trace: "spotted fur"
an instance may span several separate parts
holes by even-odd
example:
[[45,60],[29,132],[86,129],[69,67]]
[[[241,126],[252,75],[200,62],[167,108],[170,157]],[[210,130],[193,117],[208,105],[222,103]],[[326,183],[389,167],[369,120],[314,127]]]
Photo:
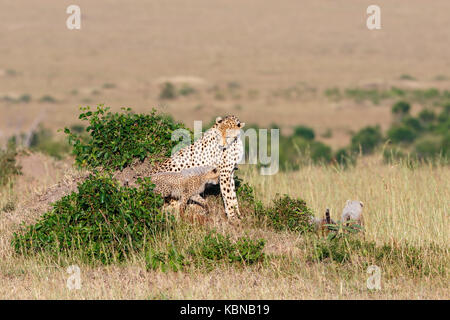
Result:
[[343,210],[341,220],[342,218],[342,222],[346,222],[348,225],[350,221],[357,222],[360,226],[364,224],[363,214],[362,216],[363,208],[363,203],[360,201],[352,200],[354,201],[348,200],[347,200],[346,204]]
[[151,180],[155,185],[154,192],[160,194],[164,197],[170,197],[180,199],[180,214],[183,215],[188,201],[192,200],[198,203],[205,208],[206,212],[210,212],[208,206],[205,200],[200,195],[204,190],[207,183],[217,184],[220,173],[217,169],[210,166],[188,169],[184,169],[179,172],[164,172],[156,173],[151,175]]
[[327,207],[324,218],[320,219],[315,217],[311,217],[310,219],[310,223],[315,227],[316,232],[320,233],[324,235],[329,233],[329,229],[328,225],[335,224],[337,223],[332,219],[331,218],[329,209]]
[[211,166],[219,169],[220,175],[220,188],[222,197],[224,202],[226,215],[230,219],[240,215],[237,200],[233,175],[237,164],[243,155],[243,145],[240,136],[240,130],[244,127],[245,123],[241,123],[236,116],[231,115],[224,118],[218,117],[213,127],[204,133],[201,139],[196,140],[193,144],[182,149],[177,152],[170,158],[154,168],[154,172],[179,172],[183,169],[206,166]]

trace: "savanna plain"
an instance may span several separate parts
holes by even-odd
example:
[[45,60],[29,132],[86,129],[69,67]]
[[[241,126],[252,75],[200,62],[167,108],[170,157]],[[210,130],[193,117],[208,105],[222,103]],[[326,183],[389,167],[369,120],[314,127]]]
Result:
[[[77,1],[82,11],[82,29],[68,30],[65,24],[70,1],[47,1],[38,4],[0,0],[0,207],[0,299],[449,299],[449,283],[450,131],[450,55],[449,2],[444,0],[396,2],[380,0],[382,29],[370,31],[365,24],[370,1],[214,1]],[[238,198],[243,216],[239,223],[229,223],[224,214],[223,204],[216,186],[204,192],[211,211],[207,214],[194,204],[188,206],[189,219],[181,219],[174,204],[163,204],[146,183],[136,189],[120,186],[106,172],[94,173],[98,153],[67,142],[67,137],[77,135],[85,146],[92,146],[95,115],[81,116],[80,107],[90,106],[93,113],[99,103],[109,107],[112,115],[103,117],[105,128],[120,128],[124,148],[107,157],[115,131],[98,137],[101,155],[114,173],[122,170],[111,161],[117,160],[132,167],[127,151],[142,160],[144,151],[132,149],[144,140],[143,148],[170,146],[169,140],[154,147],[150,130],[132,131],[134,122],[157,123],[158,130],[171,130],[179,124],[193,130],[195,120],[201,120],[206,131],[217,116],[235,115],[250,128],[280,128],[280,168],[275,175],[261,175],[259,165],[242,164],[237,171]],[[363,201],[364,226],[350,230],[339,223],[320,233],[308,224],[310,215],[322,219],[328,207],[333,220],[339,222],[344,205],[348,199]],[[71,264],[80,267],[80,289],[69,289]],[[369,266],[378,266],[380,288],[367,288],[374,274],[368,272]],[[146,227],[115,228],[123,222]],[[129,106],[139,118],[121,110]],[[135,215],[120,210],[128,206]],[[166,121],[158,115],[171,115]]]

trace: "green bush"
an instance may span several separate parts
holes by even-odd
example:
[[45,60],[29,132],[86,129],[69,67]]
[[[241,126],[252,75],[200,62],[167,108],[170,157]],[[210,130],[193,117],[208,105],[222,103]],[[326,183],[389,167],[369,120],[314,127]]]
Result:
[[398,101],[398,102],[394,104],[392,108],[392,112],[393,114],[403,116],[409,113],[411,107],[409,103],[405,101]]
[[450,133],[450,104],[446,104],[443,108],[441,112],[438,117],[438,122],[434,130],[436,133],[446,135],[449,131]]
[[[315,134],[313,130],[304,126],[297,126],[291,136],[279,135],[279,169],[283,171],[292,170],[299,170],[301,163],[314,163],[325,164],[330,163],[333,158],[331,147],[319,141],[314,140]],[[276,124],[272,124],[268,130],[267,142],[271,142],[271,133],[270,129],[281,129]],[[245,151],[246,159],[249,159],[249,143],[245,143]],[[252,128],[258,131],[260,128],[256,125],[248,125],[248,129]],[[271,145],[268,145],[268,154],[271,154]],[[257,135],[257,142],[259,145],[259,135]]]
[[441,96],[441,95],[438,89],[434,88],[430,88],[428,89],[416,89],[412,91],[411,95],[411,99],[420,103],[423,104],[427,103],[429,101],[439,101],[439,99],[445,99],[445,94]]
[[293,135],[288,137],[280,136],[279,149],[279,162],[281,170],[296,170],[300,168],[300,164],[305,160],[315,163],[329,163],[332,158],[332,151],[330,147],[319,141],[311,141],[298,136]]
[[329,163],[332,159],[332,148],[327,145],[321,142],[317,141],[313,141],[310,145],[311,159],[316,163]]
[[400,77],[401,80],[415,80],[417,79],[412,76],[408,74],[402,74]]
[[378,125],[373,127],[369,126],[362,129],[355,134],[353,136],[351,140],[351,145],[350,149],[354,152],[359,152],[360,148],[363,154],[368,154],[372,153],[375,149],[383,140],[383,138],[380,127]]
[[227,83],[227,88],[230,90],[236,90],[241,89],[241,84],[239,82],[235,81],[232,81]]
[[[352,99],[357,102],[370,101],[374,104],[379,104],[382,100],[391,99],[404,99],[400,102],[405,106],[411,102],[417,102],[423,105],[431,103],[436,104],[441,104],[450,100],[450,90],[445,90],[441,92],[437,88],[421,89],[416,89],[412,90],[406,89],[401,89],[397,87],[392,87],[389,89],[381,89],[374,87],[376,88],[348,88],[342,91],[337,88],[330,88],[325,90],[324,93],[330,100],[338,101],[345,98],[348,99]],[[400,105],[400,109],[395,110],[394,113],[398,115],[403,115],[402,109],[405,110]]]
[[401,122],[404,126],[409,128],[416,132],[417,133],[419,133],[424,130],[424,129],[419,119],[412,117],[408,116],[404,118],[403,118]]
[[337,101],[341,100],[342,96],[339,88],[335,87],[331,88],[329,88],[324,91],[325,96],[326,96],[331,100]]
[[23,229],[18,233],[14,233],[12,244],[17,253],[28,254],[46,252],[54,255],[75,253],[88,261],[99,261],[104,264],[125,260],[132,251],[144,249],[145,245],[151,238],[168,228],[168,218],[161,210],[164,200],[158,195],[153,194],[153,185],[148,178],[139,181],[140,186],[136,188],[120,187],[117,182],[106,175],[91,176],[78,186],[78,191],[64,197],[53,204],[53,208],[42,216],[38,222]]
[[281,231],[288,230],[302,233],[312,231],[314,227],[310,224],[313,217],[312,210],[308,208],[305,201],[300,199],[293,199],[286,195],[282,197],[279,197],[273,200],[272,206],[265,208],[261,206],[258,206],[255,213],[257,217],[261,219],[267,226],[273,228],[274,230]]
[[246,237],[240,237],[234,245],[235,251],[230,257],[233,262],[239,262],[243,264],[253,264],[264,259],[265,255],[262,251],[265,245],[265,240],[263,239],[253,240]]
[[112,89],[116,88],[116,84],[112,83],[104,83],[102,87],[104,89]]
[[229,237],[230,236],[225,236],[219,233],[212,232],[205,236],[203,240],[199,245],[199,255],[204,258],[208,260],[212,260],[217,261],[225,259],[231,256],[235,249]]
[[146,261],[146,270],[160,270],[166,273],[169,269],[175,272],[183,270],[184,266],[188,264],[184,255],[179,252],[174,246],[169,246],[167,252],[150,249],[146,255],[145,259]]
[[387,135],[390,140],[394,143],[410,143],[414,141],[416,139],[417,135],[414,130],[409,127],[407,127],[403,125],[398,125],[400,126],[395,126],[388,130]]
[[442,142],[442,149],[443,155],[450,158],[450,132],[443,137]]
[[450,115],[450,103],[444,105],[441,112],[439,116],[439,120],[442,122],[446,122],[449,119]]
[[244,183],[241,179],[236,176],[234,178],[235,182],[236,194],[239,202],[239,206],[242,207],[248,208],[252,210],[253,210],[256,203],[256,200],[254,188],[247,183]]
[[349,88],[351,89],[346,89],[345,92],[346,97],[353,99],[357,102],[361,102],[367,100],[371,101],[374,104],[379,104],[382,99],[385,99],[391,97],[392,93],[393,92],[387,91],[381,91],[377,89],[369,89],[353,88]]
[[438,98],[440,95],[440,91],[438,89],[434,88],[428,88],[430,89],[426,89],[423,94],[425,99],[431,99]]
[[[420,112],[417,118],[405,114],[400,120],[393,124],[387,132],[387,138],[394,144],[392,148],[385,150],[384,155],[385,161],[389,162],[393,160],[407,160],[407,164],[420,164],[422,160],[434,160],[441,156],[446,157],[447,153],[445,136],[450,130],[450,119],[447,117],[450,110],[450,106],[444,106],[441,113],[437,117],[435,112],[429,109],[425,109]],[[415,142],[412,149],[407,146]]]
[[236,242],[232,242],[229,236],[214,232],[209,232],[200,243],[198,243],[195,247],[190,249],[191,255],[196,259],[198,263],[204,259],[207,263],[222,261],[232,263],[237,262],[243,264],[253,264],[263,260],[265,256],[263,252],[263,249],[265,245],[265,240],[261,239],[253,240],[247,237],[239,237]]
[[450,133],[450,118],[445,121],[445,122],[443,121],[439,122],[434,128],[433,132],[436,134],[442,135],[446,135],[449,131]]
[[293,135],[299,137],[301,137],[307,140],[314,140],[315,136],[314,130],[311,128],[304,126],[298,126],[294,128],[294,131]]
[[163,86],[163,87],[160,94],[160,99],[167,99],[167,100],[171,99],[175,99],[177,96],[176,90],[175,86],[171,83],[170,82],[166,82]]
[[55,98],[50,95],[46,95],[42,96],[39,100],[40,103],[55,103],[58,101]]
[[435,112],[434,112],[431,110],[427,109],[423,109],[419,114],[418,116],[421,121],[425,123],[429,123],[434,121],[437,118]]
[[80,114],[79,118],[90,123],[86,130],[90,136],[87,140],[83,135],[73,133],[69,128],[64,129],[72,145],[76,164],[81,167],[88,167],[93,168],[101,166],[106,169],[122,169],[130,164],[136,159],[143,160],[148,157],[153,161],[157,161],[171,155],[171,151],[179,142],[171,140],[172,133],[178,129],[185,129],[184,124],[176,123],[171,117],[157,114],[155,110],[148,114],[134,114],[130,108],[123,109],[121,113],[109,113],[109,108],[99,105],[96,111],[92,112],[89,107],[81,108],[84,112]]
[[431,159],[439,155],[444,152],[443,149],[442,139],[439,138],[441,137],[431,136],[427,136],[418,140],[415,144],[415,152],[419,160],[420,159]]
[[356,159],[354,153],[352,152],[347,148],[342,148],[338,150],[337,150],[334,156],[334,159],[336,163],[344,167],[347,167],[356,163]]
[[320,239],[314,243],[309,258],[311,261],[320,262],[328,259],[339,263],[343,263],[349,261],[351,257],[351,247],[348,241],[345,241],[340,238],[335,238],[331,240],[325,239]]
[[41,126],[37,130],[32,133],[30,144],[29,146],[31,150],[41,152],[49,155],[57,159],[61,159],[70,153],[71,148],[67,141],[59,141],[55,139],[52,132],[48,129]]
[[179,93],[179,94],[183,96],[187,96],[195,93],[196,91],[195,89],[187,84],[185,84],[180,88]]
[[312,231],[310,222],[312,217],[313,217],[312,210],[308,208],[305,201],[300,199],[291,199],[288,195],[278,196],[273,200],[272,205],[265,208],[261,201],[256,199],[254,188],[247,183],[243,183],[241,179],[235,178],[236,184],[237,195],[241,211],[245,212],[245,216],[252,217],[256,217],[258,225],[263,225],[276,230],[279,231],[289,230],[304,233],[302,232]]
[[392,96],[403,97],[407,94],[406,93],[405,90],[395,87],[391,87],[390,91],[391,91]]
[[80,134],[84,133],[86,131],[86,127],[80,124],[75,124],[71,126],[70,129],[72,131],[75,133]]
[[31,101],[31,95],[29,94],[22,94],[19,98],[19,102],[28,103]]
[[2,100],[9,103],[29,103],[32,99],[31,95],[26,93],[24,93],[19,96],[11,95],[5,94],[7,95],[0,96],[0,101]]
[[17,175],[21,173],[20,168],[16,162],[17,151],[14,144],[9,144],[5,150],[0,149],[0,186],[4,185],[10,181],[11,177]]

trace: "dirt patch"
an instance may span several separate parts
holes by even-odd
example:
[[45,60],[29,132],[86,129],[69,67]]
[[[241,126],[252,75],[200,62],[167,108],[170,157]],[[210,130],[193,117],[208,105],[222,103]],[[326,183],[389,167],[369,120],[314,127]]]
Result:
[[[18,165],[21,169],[22,175],[18,176],[16,180],[16,186],[21,187],[27,185],[30,187],[44,186],[50,183],[57,181],[62,173],[63,172],[69,169],[70,165],[66,162],[62,161],[55,161],[50,157],[40,153],[30,153],[25,151],[21,151],[16,159]],[[16,191],[22,191],[21,189]]]
[[147,157],[143,162],[139,161],[135,161],[132,165],[125,168],[121,171],[118,171],[113,174],[113,177],[118,180],[120,184],[125,186],[136,187],[138,186],[137,181],[140,178],[149,177],[153,166]]
[[88,173],[74,169],[71,164],[72,160],[68,159],[65,161],[57,161],[50,157],[39,153],[33,153],[22,151],[17,157],[17,162],[21,169],[21,175],[17,176],[13,186],[12,194],[17,198],[15,210],[5,215],[7,224],[16,225],[22,222],[30,222],[34,220],[42,214],[50,209],[51,203],[76,190],[77,184],[87,177]]

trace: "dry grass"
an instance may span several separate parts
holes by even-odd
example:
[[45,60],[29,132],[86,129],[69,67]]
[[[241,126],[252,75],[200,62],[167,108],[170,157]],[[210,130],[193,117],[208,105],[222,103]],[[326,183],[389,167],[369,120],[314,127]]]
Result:
[[378,292],[369,292],[366,287],[367,274],[363,273],[349,279],[342,279],[339,273],[320,265],[312,267],[299,268],[295,274],[280,275],[276,273],[277,264],[267,269],[246,268],[239,270],[232,268],[218,268],[207,274],[201,271],[188,272],[166,273],[152,271],[146,272],[141,264],[131,265],[126,267],[82,268],[82,290],[68,290],[65,285],[68,275],[64,268],[46,267],[41,263],[25,262],[16,259],[15,264],[1,264],[2,276],[0,280],[1,287],[0,292],[2,299],[158,299],[448,299],[448,287],[443,280],[436,279],[418,280],[405,277],[400,277],[386,281],[382,279],[382,290]]
[[322,217],[326,208],[330,208],[331,217],[338,221],[347,199],[364,201],[364,215],[367,226],[367,237],[378,242],[388,242],[392,240],[407,240],[417,244],[429,241],[448,245],[450,225],[449,221],[450,203],[450,169],[444,166],[434,167],[424,165],[414,170],[402,165],[383,165],[379,156],[370,158],[360,158],[356,168],[342,171],[329,166],[307,166],[298,172],[288,173],[279,173],[273,176],[261,176],[251,171],[247,171],[243,176],[244,180],[255,186],[258,192],[258,198],[268,202],[278,193],[285,193],[295,197],[301,197],[311,206],[318,217]]
[[[287,232],[278,233],[268,230],[243,225],[232,226],[220,219],[214,219],[212,227],[235,238],[245,234],[253,238],[263,238],[267,240],[265,251],[270,258],[263,262],[252,266],[221,264],[211,271],[191,266],[179,272],[146,271],[144,257],[139,253],[124,265],[104,266],[85,265],[64,257],[58,262],[45,256],[25,257],[13,255],[9,242],[19,223],[30,219],[30,212],[17,210],[14,217],[7,213],[0,212],[0,298],[7,299],[172,299],[415,299],[449,299],[448,274],[429,276],[415,276],[406,270],[397,270],[388,266],[382,272],[382,290],[373,292],[366,289],[367,273],[359,266],[330,263],[311,263],[308,259],[307,247],[302,246],[305,239],[301,236]],[[450,172],[448,167],[421,167],[413,170],[400,166],[385,166],[376,157],[368,159],[360,159],[358,167],[342,171],[336,170],[331,167],[307,166],[295,173],[282,173],[269,177],[259,176],[255,170],[242,168],[239,175],[256,187],[259,198],[268,203],[276,193],[285,193],[305,199],[318,216],[322,216],[325,207],[330,207],[333,218],[337,219],[346,200],[350,198],[364,201],[367,227],[366,238],[382,243],[400,242],[406,239],[417,246],[432,241],[444,249],[443,261],[448,265],[449,196]],[[205,235],[205,227],[181,224],[178,233],[165,235],[159,245],[163,248],[174,240],[186,246]],[[80,264],[82,285],[81,290],[67,290],[66,283],[69,276],[65,268],[72,263]],[[4,202],[6,197],[17,190],[24,190],[18,199],[19,205],[34,195],[34,188],[21,189],[19,182],[6,193],[2,190],[0,203]],[[63,169],[48,171],[42,181],[55,181],[62,177]],[[50,165],[52,161],[42,156],[41,161]]]

